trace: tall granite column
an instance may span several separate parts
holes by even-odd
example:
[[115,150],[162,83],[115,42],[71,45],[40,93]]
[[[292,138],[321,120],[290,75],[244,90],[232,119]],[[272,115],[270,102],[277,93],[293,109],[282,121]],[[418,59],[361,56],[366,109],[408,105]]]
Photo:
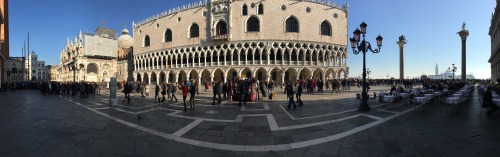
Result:
[[462,42],[462,59],[461,76],[461,80],[464,81],[466,80],[466,42],[468,35],[469,37],[469,32],[467,31],[465,27],[466,23],[464,21],[462,28],[463,29],[459,32],[458,33],[461,38]]
[[400,80],[404,80],[404,47],[407,42],[406,43],[405,35],[404,37],[403,35],[399,37],[399,41],[397,42],[395,42],[399,45],[400,51]]

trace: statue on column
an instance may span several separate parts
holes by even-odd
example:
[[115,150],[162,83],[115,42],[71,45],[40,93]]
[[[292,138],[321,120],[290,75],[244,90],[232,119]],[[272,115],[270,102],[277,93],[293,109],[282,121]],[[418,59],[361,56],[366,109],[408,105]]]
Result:
[[462,29],[461,28],[462,31],[466,30],[466,22],[463,22]]
[[405,37],[406,36],[402,35],[399,37],[399,41],[406,41]]

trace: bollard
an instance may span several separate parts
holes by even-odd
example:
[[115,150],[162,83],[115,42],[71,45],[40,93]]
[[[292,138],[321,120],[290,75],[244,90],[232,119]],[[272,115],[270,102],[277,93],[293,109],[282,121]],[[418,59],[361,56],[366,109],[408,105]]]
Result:
[[117,99],[116,95],[117,85],[117,81],[116,77],[111,77],[110,80],[109,85],[108,85],[110,90],[109,103],[110,106],[117,106]]

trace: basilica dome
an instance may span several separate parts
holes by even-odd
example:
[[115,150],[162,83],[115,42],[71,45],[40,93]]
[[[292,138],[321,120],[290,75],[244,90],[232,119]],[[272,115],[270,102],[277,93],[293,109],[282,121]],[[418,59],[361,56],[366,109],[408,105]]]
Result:
[[133,38],[129,35],[129,33],[128,29],[124,28],[122,31],[122,35],[120,37],[119,35],[118,42],[118,47],[121,48],[131,48],[133,46],[134,42]]

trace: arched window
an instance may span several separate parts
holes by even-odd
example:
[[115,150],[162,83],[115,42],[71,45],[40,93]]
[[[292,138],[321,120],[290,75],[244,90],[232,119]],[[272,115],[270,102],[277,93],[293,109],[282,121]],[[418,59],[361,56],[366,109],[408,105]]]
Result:
[[172,31],[169,29],[168,28],[165,32],[164,37],[164,42],[171,42],[172,40]]
[[299,24],[296,18],[292,17],[289,17],[286,21],[286,32],[299,32]]
[[190,28],[190,38],[200,37],[199,36],[199,26],[195,23],[193,23]]
[[144,47],[149,47],[150,45],[150,38],[147,34],[144,39]]
[[331,27],[329,23],[327,21],[323,21],[321,24],[321,35],[325,35],[330,36],[332,35],[331,31]]
[[17,73],[17,68],[12,68],[12,70],[11,70],[13,75],[16,75]]
[[248,8],[246,4],[244,4],[242,8],[242,15],[244,16],[248,15]]
[[258,14],[264,14],[264,8],[262,3],[258,5]]
[[216,26],[216,29],[217,33],[216,31],[217,36],[224,35],[228,33],[227,26],[226,22],[222,21],[219,21]]
[[260,22],[258,18],[251,16],[253,17],[250,17],[247,21],[247,32],[259,32],[260,30]]

